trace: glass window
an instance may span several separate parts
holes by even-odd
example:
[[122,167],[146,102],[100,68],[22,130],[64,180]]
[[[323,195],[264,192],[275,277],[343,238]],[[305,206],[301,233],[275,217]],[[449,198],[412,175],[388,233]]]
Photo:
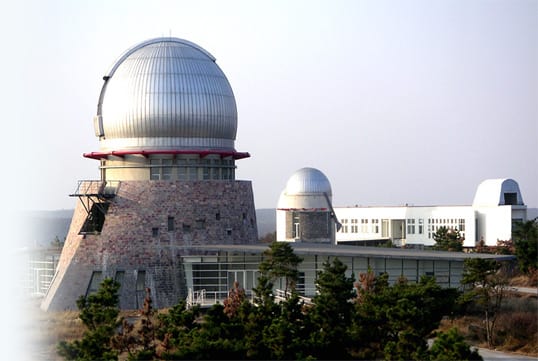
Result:
[[172,159],[163,159],[162,162],[163,167],[162,168],[162,178],[160,179],[167,180],[171,180],[172,178]]
[[102,272],[100,271],[93,271],[92,274],[90,281],[87,288],[86,297],[89,295],[97,292],[100,284],[102,280]]
[[150,180],[160,180],[160,165],[161,163],[159,159],[153,159],[151,160],[150,161]]
[[135,289],[136,297],[136,308],[139,309],[143,306],[145,297],[146,274],[147,273],[143,270],[138,270],[137,274],[136,285],[136,291]]

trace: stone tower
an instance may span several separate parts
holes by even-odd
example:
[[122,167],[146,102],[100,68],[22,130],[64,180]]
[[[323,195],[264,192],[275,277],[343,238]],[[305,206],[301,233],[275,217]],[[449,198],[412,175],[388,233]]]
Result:
[[105,76],[94,120],[95,135],[99,138],[100,150],[83,155],[99,162],[100,180],[80,181],[72,196],[79,199],[52,284],[42,303],[44,310],[74,309],[79,296],[94,292],[103,278],[112,277],[120,282],[120,308],[131,309],[142,307],[145,287],[150,287],[155,307],[170,307],[187,296],[181,255],[193,254],[192,246],[211,244],[249,244],[257,242],[256,217],[251,182],[235,180],[235,161],[249,156],[248,152],[236,152],[234,145],[237,128],[237,109],[231,86],[212,55],[197,45],[185,40],[174,38],[157,38],[138,44],[121,55]]

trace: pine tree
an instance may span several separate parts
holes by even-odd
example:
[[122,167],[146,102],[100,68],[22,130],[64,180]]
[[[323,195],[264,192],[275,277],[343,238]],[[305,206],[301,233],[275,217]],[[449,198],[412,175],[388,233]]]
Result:
[[287,295],[290,287],[294,288],[297,282],[299,274],[298,271],[298,266],[303,260],[295,254],[290,244],[286,242],[273,242],[264,253],[264,259],[260,264],[259,269],[260,273],[272,283],[280,278],[284,278],[285,282],[285,294]]
[[79,317],[87,329],[84,334],[82,339],[71,342],[61,341],[58,346],[58,354],[68,360],[117,360],[118,356],[117,351],[113,349],[111,341],[117,328],[121,325],[122,320],[118,318],[119,313],[118,300],[119,302],[118,292],[120,284],[110,278],[106,278],[102,282],[97,292],[86,297],[82,296],[77,300],[77,306],[80,312]]
[[326,262],[323,265],[323,271],[319,273],[316,286],[318,293],[313,299],[314,306],[310,311],[308,316],[309,329],[313,331],[310,336],[310,347],[314,357],[321,359],[344,359],[349,357],[348,352],[349,341],[350,341],[348,329],[351,324],[352,303],[349,301],[354,298],[355,294],[353,287],[354,278],[346,276],[347,266],[341,262],[338,258],[335,258],[332,263]]
[[433,238],[435,241],[434,249],[440,250],[460,252],[463,248],[463,243],[464,239],[459,231],[451,229],[445,227],[441,227],[433,234]]

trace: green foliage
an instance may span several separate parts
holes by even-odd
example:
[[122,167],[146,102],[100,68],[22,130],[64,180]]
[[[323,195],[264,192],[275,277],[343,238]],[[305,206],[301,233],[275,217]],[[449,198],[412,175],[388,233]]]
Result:
[[[442,289],[431,277],[423,277],[418,284],[409,283],[404,279],[392,286],[388,285],[387,276],[383,274],[377,282],[369,281],[370,287],[359,286],[359,296],[355,305],[355,314],[351,331],[354,342],[352,352],[355,357],[365,359],[425,359],[427,355],[426,341],[431,332],[439,326],[442,316],[452,312],[458,293],[453,289]],[[371,276],[365,275],[361,280],[371,280]]]
[[316,286],[318,293],[313,300],[315,306],[311,310],[309,317],[310,328],[316,330],[316,332],[311,333],[309,343],[314,357],[321,359],[341,359],[348,358],[347,349],[350,342],[348,331],[351,321],[352,304],[349,302],[355,295],[353,288],[354,278],[345,276],[347,268],[338,258],[335,258],[332,263],[326,262],[323,265],[323,271],[318,274],[317,282]]
[[268,358],[275,360],[286,360],[305,359],[305,353],[311,351],[305,345],[305,337],[308,333],[305,323],[305,315],[302,311],[303,306],[296,292],[292,292],[291,296],[280,304],[274,318],[271,321],[264,329],[262,333],[263,342],[268,351]]
[[262,275],[272,282],[273,282],[279,278],[285,278],[285,293],[286,295],[289,288],[294,288],[298,278],[298,272],[297,267],[303,260],[295,254],[291,245],[287,242],[274,242],[270,244],[269,249],[264,252],[264,259],[259,266],[259,270]]
[[478,353],[477,350],[471,350],[470,346],[465,341],[463,336],[458,332],[456,328],[452,328],[446,332],[438,334],[430,349],[430,360],[435,361],[469,360],[484,360]]
[[515,245],[517,260],[518,258],[519,267],[522,272],[527,273],[538,269],[538,219],[516,223],[513,231],[513,237]]
[[80,312],[79,317],[87,329],[81,340],[76,340],[72,342],[60,342],[58,346],[58,354],[68,360],[117,360],[118,352],[112,348],[111,340],[115,333],[117,327],[121,324],[121,320],[117,318],[119,314],[118,301],[118,292],[120,284],[109,278],[105,278],[101,284],[97,292],[86,297],[82,296],[77,300],[77,306]]
[[[440,288],[432,278],[423,277],[418,284],[409,283],[402,277],[395,285],[389,285],[387,273],[377,277],[370,271],[359,276],[359,280],[353,289],[354,276],[346,277],[347,267],[337,258],[323,264],[323,270],[317,274],[317,295],[307,304],[292,287],[287,298],[276,304],[272,291],[272,278],[292,277],[300,259],[293,254],[288,244],[271,247],[255,290],[254,303],[250,303],[237,282],[222,305],[217,303],[203,314],[198,306],[187,310],[185,301],[158,315],[153,308],[149,289],[146,290],[146,297],[140,320],[134,325],[118,318],[117,293],[118,285],[109,279],[104,282],[96,294],[79,300],[80,316],[88,330],[83,339],[72,343],[63,343],[59,346],[60,354],[66,358],[77,360],[115,360],[119,355],[130,360],[233,359],[268,359],[279,360],[302,359],[439,359],[449,352],[429,353],[426,342],[432,331],[437,328],[442,316],[450,314],[457,296],[457,290]],[[457,335],[440,336],[437,348],[447,347],[446,342],[460,342]],[[451,355],[459,355],[460,347],[456,345]]]
[[464,238],[462,237],[460,232],[456,230],[449,229],[445,227],[441,227],[433,234],[433,238],[436,242],[433,248],[438,250],[451,251],[462,251]]

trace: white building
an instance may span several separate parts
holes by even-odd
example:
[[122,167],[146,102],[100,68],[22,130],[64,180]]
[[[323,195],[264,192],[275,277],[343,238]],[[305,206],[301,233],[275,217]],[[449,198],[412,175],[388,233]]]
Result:
[[484,240],[486,245],[495,246],[498,240],[509,240],[512,236],[512,226],[515,221],[526,221],[526,209],[517,182],[511,179],[488,179],[479,184],[472,206],[406,206],[384,207],[336,207],[335,212],[343,227],[336,234],[336,242],[340,244],[358,244],[373,241],[391,240],[395,245],[434,245],[433,234],[441,227],[459,231],[465,239],[463,247],[475,247],[480,240]]
[[[332,196],[330,183],[323,173],[313,168],[303,168],[294,173],[288,181],[277,206],[277,241],[316,242],[354,245],[372,245],[389,241],[398,246],[411,245],[435,245],[433,235],[441,227],[459,231],[464,238],[464,247],[475,247],[481,239],[489,246],[496,246],[498,240],[509,240],[512,236],[512,226],[515,221],[525,221],[527,217],[527,208],[523,201],[517,182],[511,179],[493,179],[485,180],[479,185],[472,206],[432,206],[338,207],[332,208],[330,200]],[[332,222],[332,227],[339,226],[333,237],[328,231],[325,238],[302,237],[314,229],[311,222],[301,218],[305,213],[312,219],[312,214],[317,214],[317,218],[324,216],[324,228]],[[319,223],[314,230],[319,234]]]

